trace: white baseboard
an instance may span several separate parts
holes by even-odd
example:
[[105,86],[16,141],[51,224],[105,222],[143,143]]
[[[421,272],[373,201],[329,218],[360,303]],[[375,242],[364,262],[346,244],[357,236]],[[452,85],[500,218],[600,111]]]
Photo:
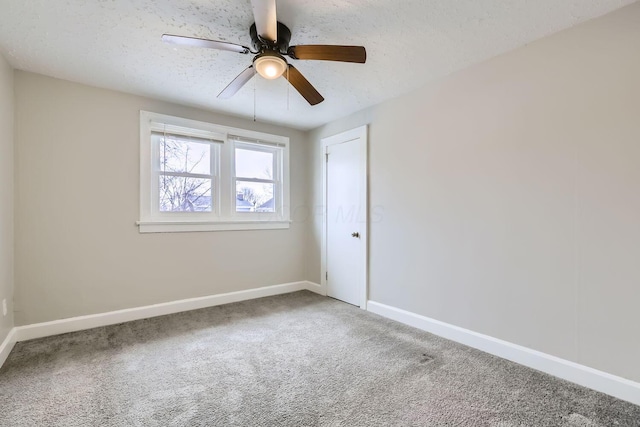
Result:
[[7,336],[4,340],[0,345],[0,368],[4,364],[10,353],[16,343],[16,329],[15,327],[10,330]]
[[319,294],[323,296],[327,296],[327,294],[326,287],[322,285],[312,282],[308,281],[305,281],[306,285],[307,285],[306,289],[312,292]]
[[270,286],[247,290],[181,300],[109,312],[63,319],[47,322],[15,327],[15,342],[23,341],[98,327],[170,314],[214,306],[258,298],[283,294],[304,290],[320,293],[319,285],[305,281]]
[[433,319],[373,301],[368,301],[368,310],[379,315],[466,345],[514,362],[552,375],[577,384],[621,399],[640,406],[640,383],[636,382],[531,349]]

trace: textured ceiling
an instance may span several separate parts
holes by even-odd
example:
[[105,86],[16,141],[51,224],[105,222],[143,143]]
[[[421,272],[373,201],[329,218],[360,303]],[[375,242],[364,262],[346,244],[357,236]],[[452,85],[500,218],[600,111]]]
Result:
[[255,104],[257,120],[302,129],[309,129],[409,91],[430,81],[633,2],[627,0],[278,0],[278,19],[292,30],[292,44],[346,44],[367,46],[368,59],[365,65],[314,61],[292,61],[325,98],[325,102],[312,107],[282,79],[267,81],[257,76],[230,100],[216,99],[216,95],[238,74],[251,63],[251,56],[222,51],[171,46],[160,42],[161,34],[168,33],[214,39],[250,45],[248,28],[253,21],[250,0],[0,0],[0,51],[15,68],[91,85],[153,97],[245,117],[253,117]]

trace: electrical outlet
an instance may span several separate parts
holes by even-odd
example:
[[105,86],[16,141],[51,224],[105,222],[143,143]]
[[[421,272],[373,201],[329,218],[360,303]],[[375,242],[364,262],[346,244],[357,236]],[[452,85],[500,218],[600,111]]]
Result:
[[3,316],[6,316],[7,314],[7,304],[6,299],[3,299],[2,302],[2,308]]

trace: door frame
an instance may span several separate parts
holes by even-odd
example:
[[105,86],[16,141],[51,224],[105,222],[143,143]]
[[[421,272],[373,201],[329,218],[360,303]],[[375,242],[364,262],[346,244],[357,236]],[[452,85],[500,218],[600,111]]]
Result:
[[327,168],[327,154],[328,146],[349,142],[360,138],[364,143],[361,145],[360,158],[363,167],[360,178],[361,182],[360,201],[360,205],[364,210],[363,214],[364,224],[360,233],[360,238],[362,242],[360,255],[362,262],[361,288],[359,291],[360,308],[366,310],[368,298],[368,242],[369,220],[368,193],[368,125],[364,125],[359,127],[327,137],[321,139],[322,145],[322,182],[323,186],[322,195],[323,199],[322,212],[321,266],[321,284],[325,294],[328,292],[327,279],[327,233],[328,223],[327,200],[327,181],[328,177]]

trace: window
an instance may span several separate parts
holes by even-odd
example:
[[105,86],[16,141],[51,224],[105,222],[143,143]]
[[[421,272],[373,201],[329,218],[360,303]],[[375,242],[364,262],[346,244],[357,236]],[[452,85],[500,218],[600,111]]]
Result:
[[157,198],[154,203],[160,212],[213,212],[214,170],[218,154],[217,147],[213,146],[213,141],[170,133],[151,131],[151,138],[152,150],[157,149],[158,153],[154,157],[155,166],[152,170],[153,181],[157,180],[158,190],[153,193]]
[[141,111],[140,118],[140,149],[141,157],[140,180],[140,232],[158,232],[240,230],[289,227],[288,148],[289,138]]
[[282,147],[275,145],[269,145],[247,142],[237,138],[234,142],[234,181],[236,193],[235,208],[236,213],[244,212],[267,213],[277,213],[276,207],[281,199],[281,192],[282,188],[281,177]]

